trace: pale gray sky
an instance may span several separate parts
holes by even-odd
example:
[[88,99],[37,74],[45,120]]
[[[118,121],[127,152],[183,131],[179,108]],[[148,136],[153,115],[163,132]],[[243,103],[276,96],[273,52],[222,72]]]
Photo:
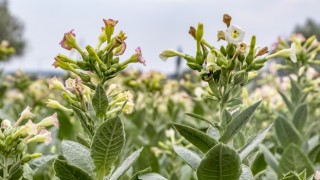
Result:
[[51,65],[56,54],[60,53],[69,54],[69,52],[62,49],[59,44],[64,32],[74,28],[78,40],[84,44],[91,44],[95,45],[97,37],[103,24],[102,18],[111,18],[119,20],[116,30],[124,30],[128,36],[126,53],[125,58],[131,55],[137,46],[141,46],[143,54],[148,63],[146,68],[137,63],[134,67],[146,70],[158,70],[168,73],[174,71],[174,62],[169,60],[165,63],[158,58],[159,53],[164,49],[182,47],[184,52],[194,54],[195,41],[187,34],[190,25],[196,26],[198,22],[204,23],[205,31],[205,38],[211,43],[216,44],[216,30],[226,29],[221,20],[224,12],[233,16],[233,23],[243,28],[246,32],[246,40],[249,41],[251,35],[257,35],[257,43],[262,46],[270,46],[279,35],[288,36],[292,31],[296,24],[303,24],[308,17],[320,22],[320,0],[314,0],[228,0],[224,1],[212,0],[92,0],[88,1],[80,0],[30,0],[26,1],[16,0],[10,0],[10,11],[25,23],[25,37],[28,42],[28,46],[25,55],[1,66],[7,71],[18,69],[29,71],[45,70],[56,71]]

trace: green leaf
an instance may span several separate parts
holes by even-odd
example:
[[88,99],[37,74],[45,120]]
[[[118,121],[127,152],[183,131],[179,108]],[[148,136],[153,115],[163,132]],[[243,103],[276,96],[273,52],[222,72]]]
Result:
[[239,180],[239,178],[242,172],[241,167],[241,161],[239,156],[236,151],[227,146],[222,144],[218,144],[208,151],[207,153],[201,162],[197,170],[197,176],[199,180],[222,180],[226,179],[231,180]]
[[69,164],[78,168],[90,175],[91,177],[95,177],[94,172],[94,164],[92,159],[90,156],[90,150],[88,149],[84,146],[76,142],[64,140],[63,142],[62,140],[62,145],[61,150],[62,148],[62,153],[63,157],[67,160]]
[[140,175],[144,174],[149,173],[153,170],[151,169],[153,168],[149,167],[148,168],[141,170],[134,174],[130,179],[131,180],[140,180],[138,179],[139,175]]
[[307,104],[304,103],[304,104],[299,105],[295,111],[293,117],[293,121],[292,121],[295,127],[301,132],[302,132],[304,126],[307,120],[308,114],[308,109]]
[[191,117],[205,122],[210,124],[210,125],[215,127],[218,125],[216,125],[209,120],[202,116],[192,113],[184,113],[187,115]]
[[61,180],[94,180],[89,175],[80,169],[67,163],[67,161],[59,159],[56,159],[54,163],[54,165],[55,175]]
[[167,180],[167,179],[160,175],[161,174],[153,173],[148,173],[144,174],[138,176],[139,180]]
[[264,170],[268,167],[267,166],[264,156],[264,154],[260,152],[261,153],[259,153],[255,156],[253,160],[250,164],[252,173],[254,174],[252,175],[255,175]]
[[302,140],[296,128],[288,121],[283,117],[279,115],[275,122],[275,129],[276,135],[279,141],[283,148],[287,147],[289,144],[294,143],[298,145],[299,147],[302,143]]
[[305,154],[298,146],[294,144],[290,144],[285,150],[282,155],[280,161],[279,165],[279,169],[278,174],[280,178],[282,175],[287,173],[291,171],[302,172],[305,168],[308,176],[312,175],[314,171],[312,164],[310,160]]
[[242,171],[242,173],[240,177],[240,180],[254,180],[254,177],[252,173],[250,168],[247,166],[243,164],[241,165]]
[[86,133],[87,134],[90,136],[94,135],[93,134],[93,127],[89,125],[89,120],[85,114],[82,110],[74,106],[71,106],[72,109],[75,114],[75,115],[81,123],[81,125],[83,129]]
[[77,142],[88,148],[90,148],[90,143],[91,145],[90,140],[91,139],[89,139],[82,134],[80,132],[77,136],[76,134],[76,138]]
[[27,163],[23,165],[23,177],[24,179],[33,180],[33,175],[35,171],[31,169],[29,165]]
[[285,103],[290,112],[293,112],[294,108],[293,105],[286,95],[280,91],[278,91]]
[[292,102],[295,104],[299,103],[299,101],[301,90],[298,83],[292,79],[290,77],[291,86],[290,91]]
[[270,128],[271,128],[273,124],[272,124],[260,132],[255,136],[249,140],[245,146],[241,148],[238,152],[241,159],[242,160],[248,156],[254,149],[258,147],[258,146],[263,140],[267,134]]
[[205,133],[191,127],[176,123],[173,123],[173,124],[175,128],[180,134],[182,136],[185,138],[192,144],[203,152],[205,153],[214,146],[219,143],[217,141],[206,134]]
[[108,175],[114,162],[121,153],[124,146],[125,140],[125,136],[124,127],[121,119],[117,116],[106,121],[98,127],[97,131],[93,138],[91,149],[91,157],[93,158],[96,168],[96,172],[101,176]]
[[196,171],[201,161],[201,158],[194,152],[188,149],[181,146],[178,146],[174,145],[173,148],[176,153],[192,168]]
[[214,139],[217,140],[220,138],[220,133],[218,129],[219,128],[217,128],[213,126],[209,126],[209,127],[206,132],[206,134],[207,134]]
[[141,149],[137,150],[134,152],[128,157],[124,160],[120,167],[117,168],[113,173],[109,179],[110,180],[116,180],[128,170],[131,166],[138,158],[142,150],[142,147]]
[[222,113],[221,119],[222,117],[221,122],[221,126],[224,127],[228,125],[231,121],[232,120],[232,116],[225,108]]
[[96,112],[97,117],[103,118],[105,117],[108,106],[108,99],[105,91],[102,85],[100,84],[98,84],[96,88],[95,94],[94,95],[92,99],[92,104]]
[[21,163],[22,162],[18,162],[14,164],[10,167],[9,172],[9,180],[15,180],[21,178],[21,177],[23,174],[23,167]]
[[282,180],[301,180],[298,174],[295,172],[290,171],[289,173],[283,175],[281,179]]
[[262,101],[259,101],[247,108],[239,114],[227,125],[225,129],[226,129],[224,133],[220,139],[220,141],[224,143],[228,143],[241,129],[251,118],[253,115],[255,111],[261,102]]
[[276,172],[278,171],[279,163],[278,161],[269,150],[269,149],[262,144],[259,145],[259,150],[263,153],[264,157],[265,160],[270,167]]

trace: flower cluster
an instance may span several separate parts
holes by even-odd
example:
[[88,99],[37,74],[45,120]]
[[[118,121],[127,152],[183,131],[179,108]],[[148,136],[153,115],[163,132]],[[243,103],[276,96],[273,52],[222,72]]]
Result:
[[21,114],[17,121],[13,125],[11,120],[6,119],[2,120],[1,124],[0,135],[0,146],[1,162],[5,162],[1,165],[4,167],[3,171],[3,178],[6,179],[10,176],[9,172],[5,172],[8,170],[8,167],[16,163],[19,163],[19,166],[23,166],[23,164],[28,162],[33,159],[42,156],[42,153],[37,153],[29,154],[27,151],[27,145],[31,143],[44,143],[47,145],[51,143],[52,139],[51,132],[46,129],[47,127],[54,126],[59,129],[59,122],[57,118],[57,114],[55,113],[51,116],[47,117],[43,119],[39,122],[35,123],[31,120],[35,115],[30,112],[31,108],[27,107]]
[[11,47],[9,47],[9,42],[4,40],[0,42],[0,61],[3,60],[4,60],[8,59],[11,54],[15,53],[15,49]]
[[119,57],[125,52],[126,48],[126,41],[127,37],[123,31],[120,31],[117,35],[113,36],[115,27],[118,21],[112,19],[108,19],[104,21],[106,27],[103,27],[98,39],[98,42],[95,49],[89,45],[85,46],[85,50],[80,47],[75,39],[76,35],[73,29],[65,34],[60,44],[63,49],[69,50],[76,49],[80,54],[83,60],[75,60],[61,54],[57,55],[53,64],[54,67],[59,67],[63,69],[71,72],[77,75],[87,84],[91,84],[92,77],[89,75],[96,75],[95,78],[98,78],[99,82],[102,82],[102,84],[107,80],[115,77],[118,72],[126,68],[129,63],[133,63],[138,62],[146,65],[144,58],[142,56],[141,47],[136,48],[135,53],[130,57],[126,60],[121,63]]

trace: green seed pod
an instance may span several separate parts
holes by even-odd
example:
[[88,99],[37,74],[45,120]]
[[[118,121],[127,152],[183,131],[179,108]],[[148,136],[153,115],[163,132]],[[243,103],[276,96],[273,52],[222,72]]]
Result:
[[199,65],[199,64],[191,62],[187,62],[187,64],[190,68],[194,70],[201,71],[202,67],[202,66]]
[[90,82],[90,76],[81,72],[80,73],[79,75],[81,79],[85,82]]

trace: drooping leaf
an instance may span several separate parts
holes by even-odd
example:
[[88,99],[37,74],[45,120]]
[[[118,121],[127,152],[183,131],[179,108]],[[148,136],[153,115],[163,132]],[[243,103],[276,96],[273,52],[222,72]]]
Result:
[[67,161],[59,159],[56,159],[54,163],[54,165],[55,175],[61,180],[94,180],[89,175],[80,169],[67,163]]
[[205,153],[215,145],[219,143],[214,139],[209,136],[203,132],[200,131],[189,126],[184,125],[176,123],[173,123],[173,124],[175,128],[180,134],[182,136],[185,138],[192,144],[198,148],[203,152]]
[[192,168],[196,171],[201,161],[201,158],[194,152],[181,146],[178,146],[174,145],[173,148],[176,153]]
[[238,151],[241,159],[242,160],[248,156],[254,149],[258,147],[258,146],[263,140],[267,134],[269,130],[272,126],[274,124],[271,124],[265,129],[260,132],[255,136],[248,141],[247,144]]
[[305,154],[298,146],[294,144],[290,144],[285,150],[282,155],[280,160],[279,167],[278,175],[281,177],[281,175],[285,174],[291,171],[302,172],[305,168],[306,170],[307,176],[313,175],[314,171],[312,164],[310,160]]
[[153,173],[148,173],[144,174],[138,176],[139,180],[167,180],[167,179],[160,175],[161,174]]
[[32,160],[28,163],[31,169],[35,171],[40,167],[50,161],[56,157],[56,155],[44,155],[40,157]]
[[278,161],[269,150],[269,149],[262,144],[259,145],[259,150],[263,153],[264,157],[265,160],[270,167],[276,172],[278,171],[279,163]]
[[122,151],[125,141],[125,134],[123,124],[119,116],[109,119],[102,124],[101,124],[93,138],[93,141],[91,147],[91,157],[93,158],[96,169],[95,169],[98,175],[102,176],[106,175],[110,172],[112,165]]
[[224,143],[226,143],[230,141],[240,130],[241,128],[245,126],[246,123],[250,120],[254,113],[257,108],[261,102],[262,101],[259,101],[254,104],[250,106],[244,110],[239,114],[226,126],[224,134],[221,136],[220,141]]
[[126,158],[120,166],[120,167],[117,168],[113,173],[109,179],[110,180],[116,180],[128,170],[131,166],[138,158],[142,150],[142,148],[138,150],[137,150],[130,155],[130,156]]
[[241,177],[240,175],[240,180],[254,180],[254,177],[252,173],[250,168],[247,166],[243,164],[241,166],[242,170]]
[[92,99],[92,104],[94,109],[96,113],[96,116],[101,118],[105,117],[108,106],[108,98],[104,89],[102,85],[100,84],[98,84],[96,88],[96,90],[94,95]]
[[88,149],[84,146],[76,142],[65,140],[62,143],[62,148],[61,146],[63,158],[64,157],[67,160],[69,164],[78,168],[90,175],[92,177],[94,177],[94,164],[92,159],[90,156],[90,150]]
[[296,128],[297,129],[301,132],[302,132],[304,126],[307,120],[308,113],[308,109],[307,104],[304,103],[304,104],[299,105],[295,111],[293,117],[293,121],[292,121],[294,125]]
[[288,121],[283,117],[279,115],[275,122],[275,129],[276,135],[280,143],[283,148],[287,147],[289,144],[293,143],[298,145],[299,147],[302,143],[302,140],[296,128]]
[[221,180],[225,179],[232,180],[237,180],[239,179],[242,172],[241,167],[241,161],[239,156],[236,151],[227,146],[222,144],[218,144],[208,151],[207,153],[201,162],[197,170],[197,176],[199,180]]

